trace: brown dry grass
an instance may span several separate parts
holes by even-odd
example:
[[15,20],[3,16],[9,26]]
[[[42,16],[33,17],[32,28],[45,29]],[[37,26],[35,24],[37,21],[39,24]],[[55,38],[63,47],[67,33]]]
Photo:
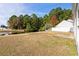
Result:
[[36,55],[50,55],[51,57],[51,55],[55,56],[53,55],[57,56],[61,55],[65,56],[63,55],[77,55],[77,53],[76,49],[75,40],[70,38],[67,38],[56,36],[55,37],[56,33],[55,34],[48,32],[39,32],[37,33],[31,33],[21,34],[6,36],[1,36],[0,39],[0,55],[22,55],[20,56],[24,55],[28,55],[26,56],[30,55],[28,56],[33,55],[34,57],[34,55],[38,56]]

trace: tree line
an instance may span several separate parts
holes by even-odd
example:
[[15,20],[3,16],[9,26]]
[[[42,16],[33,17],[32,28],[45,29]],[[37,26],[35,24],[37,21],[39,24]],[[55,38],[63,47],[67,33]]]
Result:
[[30,17],[28,14],[24,15],[20,15],[20,16],[13,15],[9,18],[8,23],[8,27],[12,29],[23,29],[28,32],[41,31],[43,31],[55,26],[63,20],[71,19],[72,17],[72,10],[70,9],[63,9],[59,7],[54,9],[53,9],[47,14],[42,17],[38,17],[36,14],[32,14]]

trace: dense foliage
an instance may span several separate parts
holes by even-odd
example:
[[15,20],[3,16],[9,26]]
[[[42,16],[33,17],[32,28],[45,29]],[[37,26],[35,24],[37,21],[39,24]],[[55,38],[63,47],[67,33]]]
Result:
[[72,18],[72,10],[70,9],[63,9],[59,7],[54,9],[53,9],[47,14],[43,17],[39,17],[35,14],[32,14],[30,17],[28,14],[24,15],[21,15],[17,17],[16,15],[13,15],[9,18],[8,23],[9,28],[14,29],[23,29],[28,32],[41,31],[47,30],[48,29],[52,27],[52,26],[56,26],[57,24],[63,20],[66,20]]

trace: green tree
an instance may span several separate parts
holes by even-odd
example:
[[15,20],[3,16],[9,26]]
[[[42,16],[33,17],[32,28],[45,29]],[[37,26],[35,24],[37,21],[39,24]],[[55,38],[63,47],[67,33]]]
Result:
[[23,15],[20,15],[18,18],[18,29],[23,29]]
[[31,21],[31,25],[33,29],[33,31],[38,31],[39,27],[38,25],[39,25],[38,21],[39,23],[39,20],[36,14],[32,14],[31,16],[32,20]]
[[43,18],[43,20],[44,24],[48,23],[50,20],[48,15],[45,15]]
[[15,15],[14,15],[10,17],[8,21],[8,24],[9,28],[13,29],[17,29],[18,24],[17,20],[18,22],[18,17]]
[[26,30],[26,32],[32,32],[33,30],[30,24],[31,23],[27,23]]
[[27,25],[27,23],[29,23],[31,18],[30,17],[29,15],[24,15],[23,20],[23,28],[25,29]]
[[45,29],[46,30],[50,28],[51,27],[50,24],[50,20],[51,20],[49,15],[45,15],[43,18],[43,23],[44,25],[42,29],[44,30]]

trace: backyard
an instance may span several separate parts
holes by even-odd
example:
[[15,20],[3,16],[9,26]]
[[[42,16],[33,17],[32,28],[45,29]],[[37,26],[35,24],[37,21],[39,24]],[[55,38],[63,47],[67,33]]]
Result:
[[76,46],[74,38],[73,33],[66,33],[52,32],[30,32],[32,33],[17,34],[4,36],[0,36],[0,55],[10,55],[8,56],[13,55],[11,56],[16,55],[16,56],[19,55],[24,56],[22,55],[33,56],[31,55],[35,56],[33,55],[37,56],[41,55],[44,56],[42,55],[55,56],[69,56],[70,54],[70,56],[74,55],[78,55],[77,54]]

